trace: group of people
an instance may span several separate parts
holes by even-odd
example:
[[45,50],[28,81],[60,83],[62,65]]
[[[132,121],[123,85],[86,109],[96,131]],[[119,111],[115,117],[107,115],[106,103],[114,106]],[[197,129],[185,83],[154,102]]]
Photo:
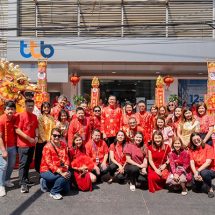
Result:
[[215,157],[212,139],[215,121],[207,113],[207,106],[202,102],[198,103],[195,109],[182,108],[178,106],[176,102],[170,102],[165,106],[157,107],[153,105],[147,113],[145,101],[140,101],[136,104],[137,112],[131,103],[126,103],[123,108],[119,107],[115,96],[109,96],[107,106],[95,106],[91,111],[85,100],[73,111],[66,109],[67,98],[61,94],[58,99],[58,103],[52,108],[49,102],[44,102],[41,107],[41,113],[36,116],[33,112],[35,108],[33,99],[25,100],[26,111],[17,115],[14,101],[5,102],[5,113],[0,118],[0,196],[6,195],[5,187],[10,187],[14,186],[10,179],[16,159],[17,148],[19,159],[19,179],[22,193],[26,193],[33,184],[29,179],[29,171],[30,165],[33,159],[35,168],[40,175],[40,183],[41,191],[45,192],[49,191],[51,197],[57,200],[62,199],[64,194],[74,187],[82,191],[93,191],[93,183],[106,182],[110,184],[114,182],[122,184],[129,183],[130,190],[134,191],[140,187],[148,187],[150,193],[163,189],[167,186],[171,189],[180,190],[182,195],[187,195],[189,186],[199,193],[204,188],[210,198],[214,197],[212,181],[215,176]]

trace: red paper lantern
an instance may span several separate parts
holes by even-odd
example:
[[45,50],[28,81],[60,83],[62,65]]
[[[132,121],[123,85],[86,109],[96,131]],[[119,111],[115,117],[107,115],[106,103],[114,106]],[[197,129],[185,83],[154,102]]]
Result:
[[75,87],[77,85],[80,79],[81,78],[76,75],[78,74],[72,74],[71,78],[70,76],[70,81]]
[[165,76],[164,79],[163,78],[165,85],[166,83],[166,85],[168,89],[170,85],[174,82],[174,78],[173,77],[168,75],[169,76]]

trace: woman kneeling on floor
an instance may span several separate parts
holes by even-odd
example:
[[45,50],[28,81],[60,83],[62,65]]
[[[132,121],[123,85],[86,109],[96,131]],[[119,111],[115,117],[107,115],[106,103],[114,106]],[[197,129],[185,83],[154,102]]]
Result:
[[50,190],[50,197],[54,198],[56,200],[62,199],[63,198],[61,194],[69,191],[70,187],[70,178],[71,174],[68,169],[69,169],[69,158],[66,144],[60,140],[61,138],[61,133],[60,129],[56,128],[54,128],[51,132],[51,140],[45,146],[43,150],[42,159],[40,169],[40,174],[41,178],[40,181],[41,191],[44,192]]
[[72,147],[69,151],[70,153],[71,162],[71,166],[74,171],[75,183],[76,183],[79,190],[84,191],[92,191],[92,183],[96,182],[96,176],[91,172],[94,168],[94,163],[92,159],[88,156],[86,154],[85,146],[83,145],[83,141],[82,137],[78,134],[75,134],[73,138]]
[[195,132],[191,134],[190,141],[190,165],[194,175],[194,182],[197,193],[198,192],[202,191],[202,185],[205,183],[207,186],[208,197],[213,199],[214,195],[212,184],[212,179],[215,178],[215,174],[214,155],[214,149],[210,146],[207,144],[205,144],[198,133]]
[[182,195],[187,195],[187,192],[186,183],[190,183],[192,179],[192,175],[190,167],[190,156],[187,150],[184,150],[182,144],[183,144],[180,138],[179,137],[175,137],[172,147],[173,148],[172,152],[170,152],[168,158],[169,156],[170,168],[170,173],[167,179],[166,183],[170,185],[171,187],[176,188],[179,186],[181,186],[182,190]]
[[113,144],[111,144],[109,149],[110,161],[110,166],[109,166],[111,178],[109,181],[109,183],[113,182],[117,182],[121,184],[123,184],[124,183],[126,178],[124,169],[126,162],[126,157],[123,151],[126,142],[125,139],[125,133],[122,131],[118,131],[117,135],[116,133],[116,138]]
[[125,145],[124,150],[124,154],[126,155],[126,159],[125,172],[128,176],[128,178],[130,181],[130,189],[131,191],[135,191],[137,183],[141,183],[142,184],[147,182],[147,176],[146,178],[147,172],[146,173],[147,166],[146,149],[143,142],[143,136],[142,132],[137,132],[134,137],[134,143],[129,143]]

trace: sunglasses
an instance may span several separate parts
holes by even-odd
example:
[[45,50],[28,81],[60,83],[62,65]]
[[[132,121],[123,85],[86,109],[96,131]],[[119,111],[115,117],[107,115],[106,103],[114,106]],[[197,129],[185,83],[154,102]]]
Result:
[[58,138],[56,137],[60,138],[62,136],[59,134],[52,134],[54,138]]
[[94,110],[94,112],[100,112],[100,110]]

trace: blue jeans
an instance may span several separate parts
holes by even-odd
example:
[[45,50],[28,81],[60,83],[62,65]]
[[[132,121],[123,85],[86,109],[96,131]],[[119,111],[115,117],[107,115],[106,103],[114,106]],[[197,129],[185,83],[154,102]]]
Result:
[[70,183],[69,185],[70,180],[66,179],[60,175],[61,174],[55,173],[55,174],[50,171],[48,171],[40,174],[41,178],[43,178],[45,181],[45,183],[43,183],[43,188],[47,189],[47,187],[50,191],[50,193],[54,195],[57,194],[64,192],[69,192],[70,188]]
[[7,159],[4,159],[1,154],[0,157],[0,186],[4,186],[5,182],[5,181],[10,180],[11,175],[14,167],[15,166],[16,158],[16,147],[10,147],[8,148],[7,149],[8,155]]

